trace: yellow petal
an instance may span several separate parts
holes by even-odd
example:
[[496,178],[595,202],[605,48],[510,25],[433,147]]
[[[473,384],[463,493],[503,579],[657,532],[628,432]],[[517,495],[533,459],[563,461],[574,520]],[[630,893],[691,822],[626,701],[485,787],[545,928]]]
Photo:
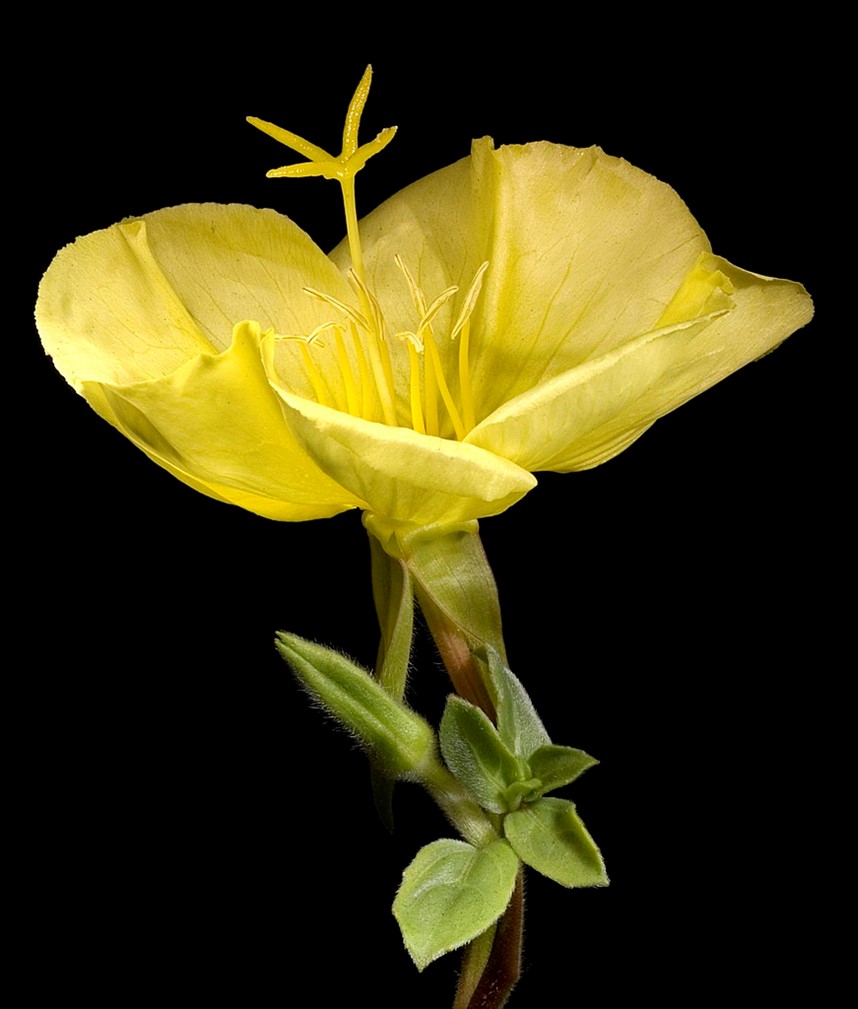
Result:
[[320,468],[361,502],[360,506],[392,522],[422,525],[454,523],[501,513],[536,485],[533,476],[512,463],[469,445],[416,433],[409,429],[365,421],[278,389],[288,422],[299,442]]
[[360,505],[360,501],[322,473],[298,444],[283,419],[279,401],[269,385],[261,356],[261,334],[257,323],[243,323],[236,326],[232,346],[220,355],[199,355],[163,379],[123,386],[98,386],[85,389],[91,401],[100,395],[111,411],[111,421],[154,460],[188,484],[204,492],[270,518],[285,520],[301,520],[329,516]]
[[306,334],[330,319],[330,310],[305,295],[304,286],[314,286],[341,298],[350,299],[350,288],[336,267],[298,226],[276,212],[239,205],[199,204],[165,209],[80,238],[59,252],[41,281],[36,317],[43,344],[59,370],[74,387],[87,380],[122,384],[164,376],[199,352],[226,350],[230,343],[234,324],[249,319],[280,333]]
[[203,204],[175,207],[145,216],[150,246],[166,277],[198,326],[217,350],[226,349],[232,337],[232,326],[244,320],[255,320],[264,332],[272,327],[278,333],[305,334],[330,319],[330,312],[303,293],[306,286],[318,288],[341,298],[350,298],[350,289],[338,270],[305,232],[287,218],[272,211],[240,205]]
[[[466,290],[482,261],[490,262],[471,329],[471,376],[477,421],[485,418],[505,402],[578,365],[611,351],[630,336],[652,330],[685,275],[709,243],[676,192],[650,175],[595,148],[583,150],[544,143],[494,149],[490,138],[474,142],[472,156],[401,191],[360,223],[369,286],[382,294],[382,306],[393,330],[413,329],[409,295],[393,261],[398,253],[430,299],[453,283]],[[454,373],[455,346],[439,344],[447,373]],[[345,248],[331,254],[341,264],[347,260]],[[443,310],[453,316],[456,301]],[[441,313],[439,332],[448,319]]]
[[[103,417],[116,426],[158,463],[198,490],[276,519],[301,519],[329,515],[356,505],[354,498],[321,473],[299,448],[283,420],[278,400],[271,391],[260,358],[260,325],[303,335],[329,320],[330,308],[308,298],[303,289],[308,283],[349,298],[349,287],[337,269],[297,226],[274,212],[239,206],[191,205],[160,211],[81,238],[58,254],[42,281],[36,315],[44,346],[63,375]],[[300,360],[290,373],[298,392],[313,391]],[[320,369],[339,377],[336,361],[322,359]],[[234,326],[249,318],[255,323],[235,331]],[[296,365],[294,356],[285,355],[285,367]]]
[[652,331],[592,361],[579,366],[504,405],[472,431],[467,441],[500,454],[531,470],[571,471],[593,467],[622,451],[654,421],[749,362],[765,354],[812,317],[811,299],[799,284],[749,274],[712,255],[706,265],[710,271],[720,271],[731,283],[734,308],[724,308],[702,317]]
[[35,315],[43,344],[63,376],[77,389],[85,381],[122,383],[162,377],[198,353],[214,350],[168,281],[149,247],[146,221],[130,221],[81,238],[58,253],[41,281]]

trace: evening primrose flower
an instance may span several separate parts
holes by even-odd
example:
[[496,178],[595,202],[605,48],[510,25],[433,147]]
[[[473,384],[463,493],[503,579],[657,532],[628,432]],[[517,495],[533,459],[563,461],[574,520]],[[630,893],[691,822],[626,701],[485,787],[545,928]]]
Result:
[[673,189],[599,148],[578,149],[545,143],[496,148],[488,137],[474,142],[470,156],[404,189],[357,225],[354,175],[394,137],[392,128],[360,147],[357,130],[371,80],[368,68],[350,105],[338,157],[271,123],[251,122],[308,160],[268,173],[277,176],[323,175],[341,182],[348,238],[328,257],[292,221],[271,211],[236,205],[188,205],[157,211],[81,238],[58,254],[42,280],[36,314],[43,345],[62,374],[94,409],[164,468],[203,493],[278,520],[304,520],[363,508],[382,531],[461,522],[502,512],[534,486],[533,472],[586,470],[621,452],[660,417],[771,349],[812,317],[812,303],[801,285],[750,274],[713,255],[703,232]]

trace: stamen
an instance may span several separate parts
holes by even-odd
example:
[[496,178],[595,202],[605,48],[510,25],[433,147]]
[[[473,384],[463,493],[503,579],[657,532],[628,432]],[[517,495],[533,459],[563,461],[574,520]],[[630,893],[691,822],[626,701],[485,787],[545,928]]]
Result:
[[453,328],[451,335],[451,339],[455,339],[464,325],[470,318],[475,308],[478,297],[480,293],[483,281],[484,275],[489,266],[489,261],[484,261],[478,269],[466,295],[457,321]]
[[446,407],[458,440],[462,440],[465,435],[465,430],[443,374],[442,365],[437,347],[431,333],[427,331],[427,335],[424,342],[426,350],[425,361],[431,364],[435,374],[438,390]]
[[370,330],[370,326],[366,319],[358,312],[333,296],[309,287],[304,287],[303,292],[316,299],[332,306],[339,310],[358,326],[368,332]]
[[342,327],[336,326],[335,331],[338,362],[345,386],[348,411],[354,417],[360,416],[360,409],[359,398],[352,368],[347,355],[342,333]]
[[353,343],[358,364],[358,371],[360,380],[361,396],[361,418],[368,420],[372,419],[373,403],[373,388],[369,369],[361,340],[356,326],[350,319],[349,328]]
[[[458,287],[452,286],[441,293],[426,310],[418,328],[418,334],[423,340],[426,352],[425,359],[427,375],[431,373],[438,391],[446,407],[458,439],[461,440],[464,436],[463,426],[443,373],[443,369],[438,350],[432,334],[431,321],[447,301],[457,292]],[[437,417],[437,405],[435,411]]]
[[300,343],[303,361],[318,401],[322,404],[328,406],[332,406],[331,397],[324,381],[313,360],[308,348],[313,343],[324,349],[324,343],[320,338],[321,333],[332,328],[336,330],[340,328],[334,323],[322,323],[313,329],[309,335],[273,334],[277,340],[293,340]]
[[424,392],[425,400],[426,432],[431,435],[439,436],[438,401],[437,380],[434,365],[434,361],[428,354],[424,354]]
[[373,326],[366,326],[369,360],[376,386],[380,399],[385,422],[391,426],[397,426],[395,407],[395,383],[388,349],[384,340],[384,320],[377,300],[354,270],[349,270],[347,277],[359,296],[372,319]]
[[435,316],[443,306],[458,290],[458,286],[451,286],[443,291],[432,303],[425,311],[419,326],[419,330],[427,329]]
[[470,432],[475,425],[475,414],[469,368],[469,348],[470,318],[475,308],[477,299],[480,293],[485,273],[489,265],[488,261],[484,261],[478,269],[464,300],[460,314],[451,334],[453,341],[460,334],[458,362],[460,395],[462,405],[465,433]]
[[405,276],[414,304],[420,318],[417,336],[423,343],[426,351],[424,362],[427,426],[431,434],[439,434],[437,395],[440,395],[446,407],[458,439],[464,438],[464,428],[445,379],[439,353],[432,334],[431,323],[444,304],[458,291],[458,287],[454,285],[441,292],[427,308],[424,294],[399,254],[394,257],[397,265]]
[[420,398],[420,362],[419,353],[423,351],[423,346],[417,334],[407,331],[396,335],[406,340],[409,354],[410,380],[410,401],[413,430],[419,433],[426,433]]
[[469,370],[469,347],[470,319],[466,319],[461,327],[460,334],[458,362],[459,372],[460,397],[462,402],[463,420],[466,434],[470,432],[475,425],[475,414]]
[[309,338],[300,342],[301,349],[303,360],[311,381],[318,402],[322,405],[331,407],[332,404],[323,380],[311,355],[308,348]]
[[417,284],[404,261],[398,253],[394,258],[396,264],[405,276],[418,317],[421,318],[426,314],[426,306],[425,297],[421,289]]

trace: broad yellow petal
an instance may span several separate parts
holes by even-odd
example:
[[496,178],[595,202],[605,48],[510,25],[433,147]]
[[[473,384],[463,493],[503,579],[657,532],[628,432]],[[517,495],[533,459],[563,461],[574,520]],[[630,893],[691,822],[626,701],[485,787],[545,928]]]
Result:
[[146,221],[130,221],[83,237],[59,252],[41,281],[35,315],[43,345],[59,371],[79,392],[86,381],[123,383],[163,377],[197,354],[215,350],[172,287],[149,246]]
[[360,505],[360,501],[321,472],[296,441],[284,421],[279,402],[269,384],[260,353],[261,334],[255,322],[236,325],[232,346],[220,355],[199,355],[163,379],[123,386],[87,388],[88,398],[102,397],[112,415],[107,418],[157,462],[194,488],[273,519],[298,520],[329,516]]
[[342,299],[350,299],[352,291],[338,269],[297,225],[273,211],[238,205],[193,204],[164,209],[83,237],[59,252],[41,281],[36,317],[43,344],[62,374],[76,388],[83,380],[123,384],[164,376],[198,353],[224,350],[230,345],[234,324],[250,319],[281,334],[305,335],[332,318],[331,309],[307,296],[304,287],[315,287]]
[[706,269],[720,272],[730,281],[732,307],[649,332],[596,359],[576,367],[504,405],[472,431],[467,441],[500,454],[531,470],[569,471],[590,468],[612,457],[630,444],[654,421],[749,362],[765,354],[811,318],[813,310],[809,296],[799,284],[762,277],[740,270],[720,258],[709,256]]
[[342,298],[349,298],[351,292],[341,274],[307,234],[287,218],[275,212],[242,205],[192,204],[159,211],[144,217],[150,247],[163,272],[199,328],[218,351],[230,345],[233,325],[246,319],[258,322],[263,332],[271,328],[280,334],[306,334],[329,318],[330,312],[303,293],[306,286],[316,287]]
[[[349,298],[349,287],[334,265],[295,224],[269,210],[206,204],[170,208],[83,237],[59,252],[42,281],[36,315],[43,344],[60,371],[97,411],[161,465],[195,489],[275,519],[302,519],[326,516],[356,505],[355,499],[332,482],[303,453],[285,423],[261,362],[261,325],[286,334],[305,335],[330,318],[330,308],[313,300],[302,289],[310,284]],[[306,371],[295,353],[284,357],[284,367],[299,393],[313,393]],[[339,374],[334,358],[326,368],[337,379]]]
[[[633,335],[651,331],[688,270],[709,246],[694,218],[674,191],[650,175],[596,148],[578,149],[543,143],[495,149],[489,138],[474,142],[471,157],[420,181],[400,192],[361,222],[367,278],[373,290],[383,292],[382,305],[393,329],[414,327],[409,295],[393,259],[399,254],[430,299],[452,283],[465,290],[482,261],[490,262],[471,329],[471,375],[477,422],[485,418],[505,402],[578,365],[609,352]],[[449,341],[439,343],[447,373],[454,376],[456,345]],[[454,298],[439,316],[437,332],[444,334],[458,307]],[[347,250],[341,246],[332,255],[342,266],[347,260]],[[399,368],[405,373],[404,355],[400,355]]]
[[278,389],[289,425],[306,452],[323,471],[361,502],[360,506],[392,522],[422,525],[454,523],[501,513],[536,485],[532,475],[506,460],[469,445],[416,433],[409,429],[362,420]]

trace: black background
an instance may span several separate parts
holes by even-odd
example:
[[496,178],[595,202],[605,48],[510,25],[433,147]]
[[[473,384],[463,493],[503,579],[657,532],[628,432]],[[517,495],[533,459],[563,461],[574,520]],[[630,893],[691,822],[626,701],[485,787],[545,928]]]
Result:
[[[181,34],[164,22],[95,46],[79,23],[52,26],[54,46],[33,59],[51,101],[19,110],[24,253],[17,256],[15,366],[7,381],[10,523],[10,724],[12,1002],[21,1006],[164,1007],[440,1007],[452,997],[455,954],[418,975],[402,949],[389,907],[401,872],[420,845],[450,831],[421,792],[403,785],[393,839],[373,817],[364,758],[301,694],[271,648],[278,627],[333,644],[369,665],[376,647],[366,539],[357,513],[303,525],[278,525],[197,495],[146,460],[75,397],[42,354],[30,315],[39,277],[60,245],[127,216],[185,202],[245,202],[286,212],[328,249],[343,235],[337,187],[323,180],[265,180],[290,154],[243,122],[252,113],[336,149],[346,104],[367,61],[376,67],[362,138],[397,123],[398,138],[357,180],[361,213],[417,178],[467,154],[471,137],[599,145],[672,184],[707,231],[715,251],[749,270],[803,281],[817,301],[817,319],[773,354],[666,418],[622,456],[585,475],[539,475],[539,487],[506,514],[482,522],[482,537],[499,583],[509,654],[556,740],[585,748],[603,762],[568,792],[603,850],[613,883],[604,891],[564,891],[531,874],[524,976],[513,1004],[532,1009],[618,1009],[622,1007],[837,1006],[846,1003],[840,810],[845,801],[843,664],[833,641],[844,617],[830,568],[841,564],[839,343],[826,293],[824,197],[839,190],[838,171],[822,164],[815,133],[826,82],[807,68],[810,29],[699,25],[668,44],[670,25],[605,24],[551,45],[540,32],[509,26],[508,41],[493,45],[449,21],[358,41],[360,22],[299,30],[283,16]],[[411,702],[437,719],[447,686],[429,645],[421,641]]]

